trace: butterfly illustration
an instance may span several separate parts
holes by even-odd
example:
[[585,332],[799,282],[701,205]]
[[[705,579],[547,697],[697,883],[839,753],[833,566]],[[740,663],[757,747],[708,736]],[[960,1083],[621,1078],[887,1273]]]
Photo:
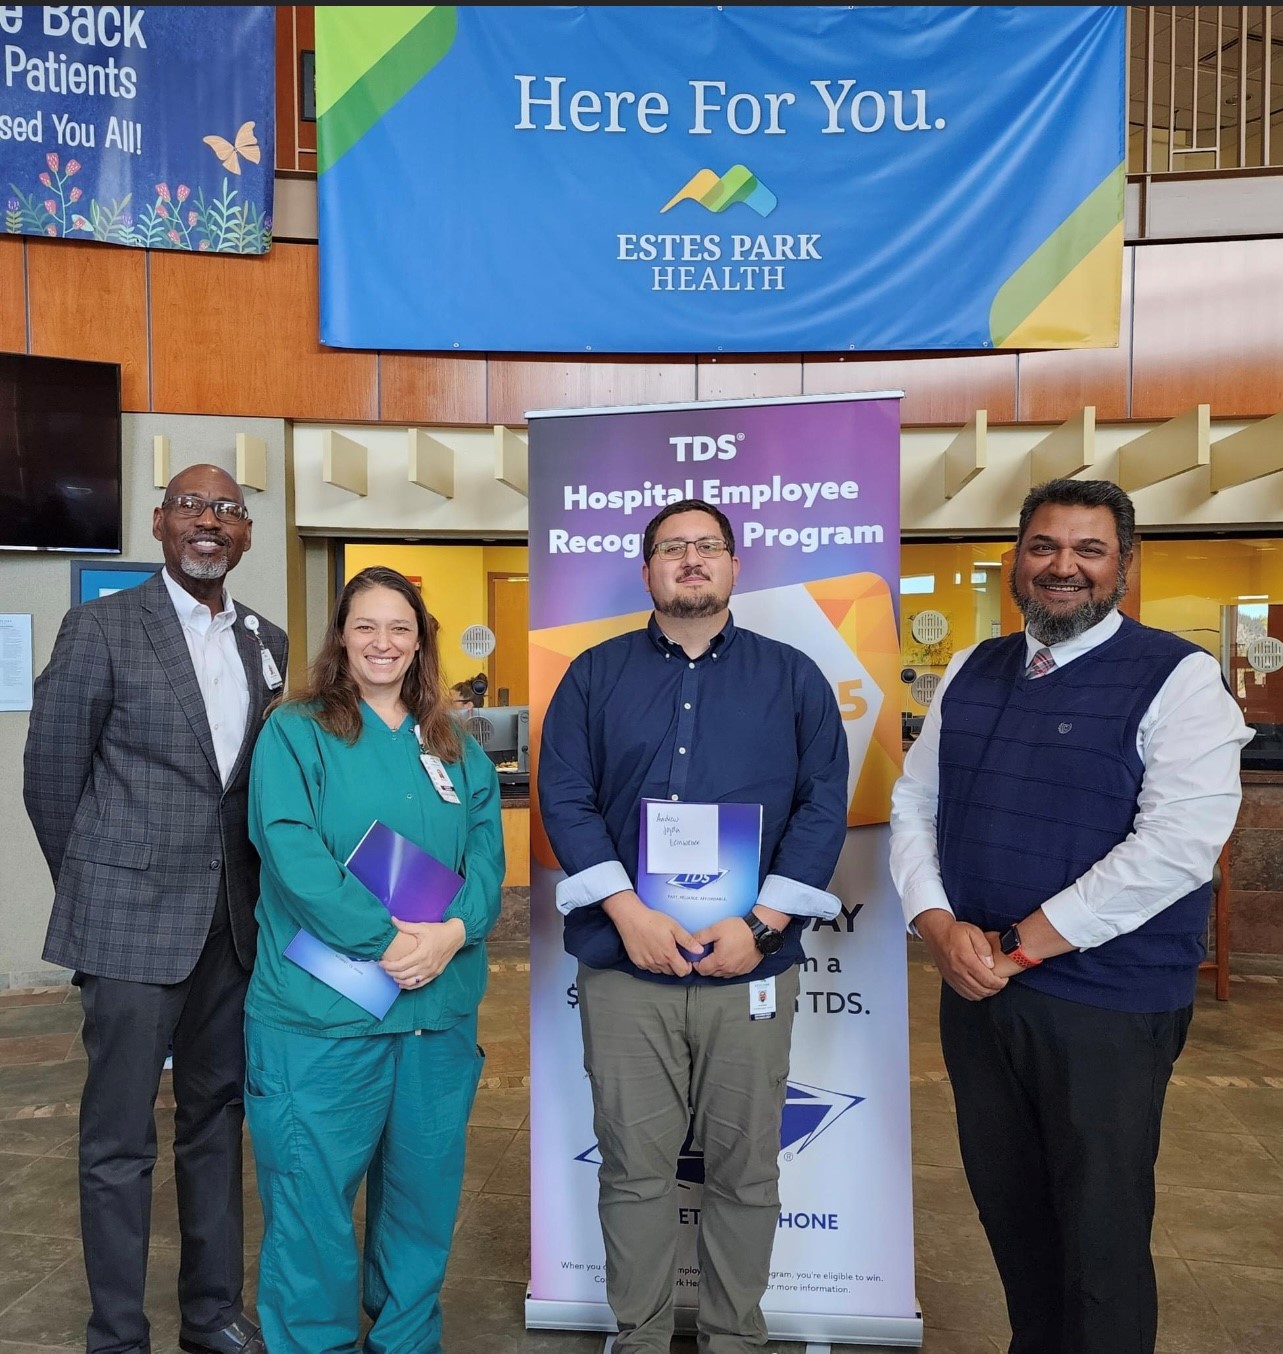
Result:
[[218,135],[204,136],[203,141],[209,145],[227,170],[234,174],[241,174],[239,155],[252,163],[259,163],[261,156],[261,149],[254,135],[255,122],[247,121],[240,126],[233,143]]

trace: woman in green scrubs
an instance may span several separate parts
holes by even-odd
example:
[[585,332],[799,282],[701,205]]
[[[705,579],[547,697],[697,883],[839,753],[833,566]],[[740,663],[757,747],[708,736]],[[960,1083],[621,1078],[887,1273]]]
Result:
[[[258,955],[246,1002],[247,1112],[264,1215],[257,1307],[265,1341],[272,1354],[337,1354],[358,1349],[360,1304],[372,1320],[364,1345],[369,1354],[430,1354],[441,1349],[440,1291],[453,1232],[463,1173],[466,1128],[483,1061],[476,1041],[477,1011],[488,977],[484,940],[499,915],[504,859],[497,771],[452,715],[432,620],[416,587],[394,570],[375,567],[352,578],[338,602],[304,694],[275,708],[257,742],[252,766],[249,831],[262,860]],[[342,864],[377,819],[461,874],[465,883],[439,923],[397,921]],[[379,962],[401,990],[381,1020],[286,957],[283,952],[302,928],[339,954]],[[367,1185],[363,1274],[358,1263],[353,1208],[362,1180]]]

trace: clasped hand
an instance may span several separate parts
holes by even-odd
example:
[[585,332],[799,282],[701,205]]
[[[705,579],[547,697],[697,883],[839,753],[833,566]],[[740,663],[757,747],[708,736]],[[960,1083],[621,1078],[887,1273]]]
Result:
[[[683,977],[695,971],[706,976],[723,978],[738,976],[751,971],[761,960],[751,931],[739,917],[725,919],[692,934],[673,918],[662,912],[647,907],[633,891],[623,891],[605,900],[602,905],[618,932],[630,960],[636,967],[651,972]],[[692,963],[682,951],[698,956]]]
[[927,945],[932,959],[945,982],[959,995],[968,1000],[979,1001],[994,995],[1007,985],[1008,977],[997,971],[995,953],[998,949],[996,933],[991,936],[972,924],[957,920],[945,909],[931,909],[914,918],[918,931]]
[[466,929],[460,918],[451,918],[441,922],[416,923],[403,921],[393,917],[398,933],[381,958],[380,965],[403,990],[411,990],[430,982],[439,975],[466,941]]

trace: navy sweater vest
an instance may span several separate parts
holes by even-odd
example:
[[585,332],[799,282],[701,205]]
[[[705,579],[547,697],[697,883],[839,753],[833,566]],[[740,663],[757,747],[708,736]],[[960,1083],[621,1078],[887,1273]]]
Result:
[[[1197,649],[1186,641],[1125,618],[1116,634],[1097,648],[1037,680],[1026,679],[1027,648],[1023,633],[982,642],[949,684],[943,695],[937,835],[943,885],[957,917],[987,930],[1003,931],[1072,883],[1132,833],[1144,768],[1136,749],[1136,729],[1154,697],[1179,662]],[[1092,949],[1056,956],[1017,979],[1052,995],[1099,1007],[1136,1012],[1174,1011],[1193,1002],[1198,964],[1204,956],[1211,891],[1210,881],[1169,906],[1138,928]]]

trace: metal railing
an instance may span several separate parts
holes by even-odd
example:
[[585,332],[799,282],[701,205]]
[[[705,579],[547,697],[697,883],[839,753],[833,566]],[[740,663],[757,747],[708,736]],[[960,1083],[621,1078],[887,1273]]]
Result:
[[1136,175],[1252,170],[1283,166],[1283,7],[1257,6],[1128,6],[1128,173]]

